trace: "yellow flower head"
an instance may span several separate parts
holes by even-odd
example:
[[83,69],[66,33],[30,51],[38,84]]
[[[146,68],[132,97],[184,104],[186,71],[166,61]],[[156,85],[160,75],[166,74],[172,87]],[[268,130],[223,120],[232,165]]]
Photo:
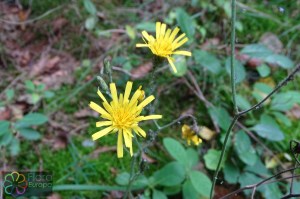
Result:
[[177,26],[172,32],[171,28],[166,30],[166,24],[160,22],[156,22],[156,38],[155,38],[151,35],[149,35],[146,31],[142,31],[142,34],[144,38],[144,40],[146,44],[136,44],[136,47],[149,47],[153,54],[154,54],[158,56],[167,58],[174,72],[177,73],[177,70],[173,62],[174,60],[171,56],[174,54],[184,55],[187,56],[191,56],[191,52],[187,51],[174,51],[188,41],[188,37],[185,37],[185,32],[175,39],[176,36],[180,30]]
[[133,155],[132,142],[133,132],[140,136],[146,137],[146,134],[144,130],[138,126],[139,122],[144,120],[159,119],[163,116],[159,115],[140,116],[143,108],[156,98],[152,95],[148,97],[142,101],[138,101],[142,93],[142,89],[137,89],[133,96],[129,99],[132,87],[133,82],[127,82],[124,94],[120,94],[118,99],[117,89],[115,83],[110,83],[110,88],[112,100],[109,104],[104,96],[98,89],[97,93],[102,100],[103,108],[94,102],[90,102],[89,106],[94,110],[101,114],[100,117],[104,119],[104,121],[100,121],[96,123],[96,127],[106,127],[98,132],[97,132],[92,135],[92,139],[96,140],[110,133],[118,133],[117,150],[117,154],[118,158],[123,157],[123,140],[124,138],[126,148],[129,148],[131,157]]
[[189,126],[184,124],[182,127],[182,138],[187,140],[188,145],[192,144],[191,143],[191,141],[194,145],[198,146],[201,142],[202,144],[202,139],[199,138],[195,133]]

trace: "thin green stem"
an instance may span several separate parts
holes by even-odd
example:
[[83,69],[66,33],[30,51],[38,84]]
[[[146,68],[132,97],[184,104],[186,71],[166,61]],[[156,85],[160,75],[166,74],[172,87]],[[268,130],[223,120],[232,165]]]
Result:
[[225,138],[222,149],[221,155],[219,159],[215,173],[214,172],[213,182],[210,194],[210,199],[212,199],[214,195],[214,190],[216,183],[219,171],[220,171],[220,166],[221,168],[222,163],[225,153],[228,140],[230,133],[238,119],[239,119],[240,116],[238,115],[236,115],[233,119],[226,133]]
[[238,113],[238,109],[236,101],[236,73],[234,64],[235,62],[235,30],[236,12],[236,0],[232,0],[232,4],[231,9],[232,7],[231,22],[231,86],[232,90],[233,102],[235,113]]

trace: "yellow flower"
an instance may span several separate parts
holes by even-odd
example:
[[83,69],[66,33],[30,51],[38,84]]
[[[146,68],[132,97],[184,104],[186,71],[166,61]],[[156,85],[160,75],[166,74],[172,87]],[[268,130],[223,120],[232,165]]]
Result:
[[189,56],[191,56],[191,52],[187,51],[180,51],[182,50],[174,51],[188,41],[188,37],[185,37],[185,32],[175,39],[176,36],[180,30],[177,26],[172,32],[171,28],[166,30],[166,24],[160,22],[156,22],[156,38],[155,38],[151,35],[149,35],[146,31],[142,31],[142,34],[144,38],[144,40],[146,44],[136,44],[136,47],[149,47],[153,54],[154,54],[158,56],[167,58],[167,59],[171,66],[174,72],[177,73],[177,70],[174,64],[174,60],[171,56],[174,54]]
[[138,99],[139,99],[142,93],[142,89],[137,89],[133,96],[129,99],[132,87],[133,82],[127,82],[124,95],[120,94],[118,99],[117,89],[115,83],[110,83],[110,88],[112,100],[109,104],[104,96],[98,89],[97,93],[102,100],[103,108],[94,102],[90,102],[89,106],[94,110],[101,114],[100,117],[104,119],[104,121],[100,121],[96,123],[96,127],[107,127],[97,132],[92,135],[92,139],[96,140],[110,133],[118,133],[117,150],[117,154],[118,158],[123,157],[123,140],[124,138],[125,146],[129,149],[131,157],[133,155],[132,142],[133,132],[140,136],[146,137],[146,133],[143,129],[138,126],[139,122],[144,120],[159,119],[163,116],[159,115],[140,116],[143,108],[156,98],[152,95],[148,97],[144,100],[139,103]]
[[182,127],[182,138],[187,140],[188,145],[192,144],[191,143],[191,141],[194,145],[198,146],[201,142],[202,144],[202,139],[199,138],[195,133],[189,126],[184,124]]

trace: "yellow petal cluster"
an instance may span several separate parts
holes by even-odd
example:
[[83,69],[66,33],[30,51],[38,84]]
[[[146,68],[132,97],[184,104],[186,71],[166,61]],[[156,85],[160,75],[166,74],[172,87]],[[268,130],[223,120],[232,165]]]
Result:
[[174,54],[189,56],[191,56],[191,52],[188,51],[176,50],[189,40],[187,38],[185,33],[181,34],[180,36],[176,38],[176,36],[180,30],[177,26],[173,31],[171,29],[167,29],[165,24],[160,22],[156,22],[156,35],[155,39],[152,35],[149,35],[146,31],[142,31],[143,38],[145,42],[145,44],[136,44],[136,47],[149,47],[153,54],[154,54],[158,56],[167,58],[168,61],[171,66],[171,67],[176,74],[177,70],[174,64],[174,60],[171,56]]
[[132,88],[133,82],[128,81],[126,85],[125,92],[118,95],[115,83],[111,83],[110,86],[112,101],[108,102],[102,93],[98,89],[97,93],[102,100],[103,108],[94,102],[90,102],[89,106],[94,110],[98,112],[103,120],[97,122],[95,127],[106,127],[92,135],[92,139],[96,140],[110,133],[118,133],[117,148],[117,154],[118,158],[123,157],[123,139],[125,144],[125,147],[129,148],[130,153],[131,157],[133,155],[132,144],[133,132],[140,136],[146,137],[146,133],[143,129],[139,127],[139,122],[145,120],[158,119],[162,118],[162,115],[156,115],[142,116],[140,115],[144,107],[148,105],[152,101],[156,98],[152,95],[143,100],[140,100],[144,93],[141,88],[137,89],[130,99],[130,95]]
[[196,134],[188,125],[184,124],[182,127],[182,138],[187,140],[187,144],[190,145],[191,143],[191,141],[194,145],[198,146],[201,142],[202,144],[202,139],[199,138]]

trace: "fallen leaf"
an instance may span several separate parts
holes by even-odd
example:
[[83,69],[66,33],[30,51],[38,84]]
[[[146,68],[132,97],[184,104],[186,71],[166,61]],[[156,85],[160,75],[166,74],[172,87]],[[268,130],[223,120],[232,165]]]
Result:
[[12,113],[11,109],[10,109],[7,107],[0,107],[0,120],[10,120]]
[[52,24],[53,31],[56,33],[66,26],[68,23],[67,19],[66,19],[62,17],[60,18],[58,18],[53,21]]
[[136,80],[134,79],[140,79],[144,77],[152,70],[153,66],[152,62],[147,62],[139,66],[138,67],[131,70],[132,78],[132,79]]
[[270,49],[275,53],[279,53],[278,54],[282,52],[283,46],[282,42],[281,42],[277,36],[278,35],[276,35],[272,33],[268,32],[264,34],[263,34],[261,38],[260,39],[260,43],[264,44],[266,46]]
[[79,118],[92,117],[99,117],[99,113],[96,112],[89,108],[85,108],[83,109],[82,109],[76,112],[75,113],[74,115],[75,117],[81,119]]
[[90,155],[91,158],[94,159],[98,158],[101,153],[109,152],[112,151],[116,151],[116,146],[110,146],[112,147],[105,146],[101,146],[103,147],[100,147],[92,152]]
[[216,134],[216,132],[212,130],[205,126],[204,126],[200,128],[199,134],[201,137],[202,138],[205,140],[210,141]]
[[150,157],[145,153],[143,151],[142,156],[142,158],[148,163],[153,163],[158,162],[156,160]]
[[300,106],[296,104],[296,106],[295,104],[291,110],[287,112],[287,116],[290,117],[290,118],[295,120],[300,119]]
[[47,196],[47,199],[61,199],[61,197],[58,193],[54,193],[49,196]]
[[208,39],[201,45],[201,49],[204,50],[209,50],[214,48],[220,44],[220,39],[218,38],[210,38],[212,39]]

